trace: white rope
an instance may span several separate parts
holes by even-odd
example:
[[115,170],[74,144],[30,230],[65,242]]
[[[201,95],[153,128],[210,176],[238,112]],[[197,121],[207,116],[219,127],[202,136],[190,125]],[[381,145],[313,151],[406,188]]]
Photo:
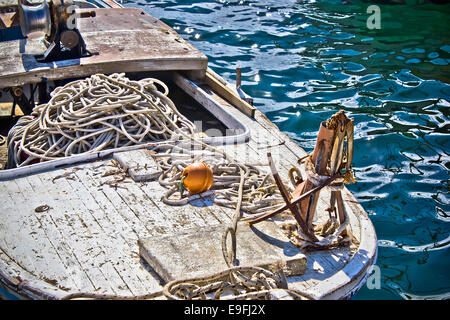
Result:
[[[217,273],[203,277],[190,278],[171,281],[164,286],[163,291],[164,296],[170,300],[183,300],[187,299],[194,300],[208,300],[212,299],[223,300],[247,300],[262,299],[267,300],[272,298],[271,293],[276,290],[278,291],[282,290],[296,300],[311,300],[314,298],[307,293],[296,290],[289,289],[284,275],[281,270],[281,274],[278,275],[268,270],[257,267],[248,267],[234,266]],[[240,281],[235,281],[236,274],[240,275]]]
[[[8,135],[8,159],[7,168],[21,167],[31,163],[45,161],[78,154],[97,152],[101,150],[170,139],[174,133],[182,131],[187,134],[193,134],[195,130],[195,125],[179,112],[171,100],[167,97],[168,89],[164,83],[156,79],[149,78],[138,81],[129,80],[122,74],[113,74],[109,76],[97,74],[83,80],[74,81],[54,90],[48,103],[34,107],[32,115],[22,117],[10,131]],[[156,85],[161,86],[164,91],[159,91]]]

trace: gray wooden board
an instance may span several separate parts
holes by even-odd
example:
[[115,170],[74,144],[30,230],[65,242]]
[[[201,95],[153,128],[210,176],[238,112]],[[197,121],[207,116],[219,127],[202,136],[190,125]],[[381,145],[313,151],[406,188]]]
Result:
[[[168,282],[177,279],[201,277],[223,271],[228,268],[223,257],[222,248],[222,237],[225,227],[221,225],[207,228],[194,228],[175,236],[169,235],[139,240],[140,253],[164,281]],[[236,256],[240,266],[256,266],[268,268],[275,272],[279,263],[285,264],[284,271],[286,275],[302,275],[306,269],[306,257],[285,237],[273,222],[264,222],[250,228],[246,223],[238,224]]]
[[80,12],[93,10],[97,13],[95,17],[78,19],[78,26],[88,49],[93,55],[76,59],[45,63],[37,62],[34,55],[43,53],[46,49],[43,45],[41,39],[26,39],[14,40],[0,43],[0,87],[8,87],[20,85],[31,82],[39,82],[43,79],[51,80],[86,76],[96,73],[131,72],[145,71],[206,69],[207,63],[207,57],[195,48],[165,24],[138,9],[130,8],[108,8],[106,9],[81,9]]

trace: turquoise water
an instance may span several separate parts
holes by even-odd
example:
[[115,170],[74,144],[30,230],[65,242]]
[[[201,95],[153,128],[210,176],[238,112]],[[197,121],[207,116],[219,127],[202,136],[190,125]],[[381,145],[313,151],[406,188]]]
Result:
[[210,68],[234,83],[236,66],[242,67],[243,89],[255,99],[255,105],[305,150],[311,151],[314,145],[319,123],[340,109],[346,110],[355,120],[355,156],[353,161],[357,183],[349,187],[368,213],[376,229],[379,242],[379,252],[377,264],[380,269],[381,289],[362,288],[354,299],[395,299],[450,298],[450,197],[449,193],[450,145],[449,133],[450,79],[450,5],[422,4],[413,0],[410,5],[379,5],[381,14],[381,29],[368,30],[366,22],[370,15],[365,11],[370,4],[351,0],[352,4],[343,4],[339,1],[146,1],[123,1],[124,6],[139,7],[168,24],[208,56]]

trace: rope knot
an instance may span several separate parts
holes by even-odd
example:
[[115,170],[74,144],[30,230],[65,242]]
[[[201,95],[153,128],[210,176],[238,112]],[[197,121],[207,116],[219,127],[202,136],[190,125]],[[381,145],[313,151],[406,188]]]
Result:
[[[311,160],[311,156],[308,156],[305,163],[305,172],[308,180],[316,187],[324,184],[330,177],[329,175],[321,175],[317,174],[315,169]],[[325,187],[327,188],[331,191],[338,191],[343,189],[345,180],[344,177],[338,177],[332,182],[328,185]]]

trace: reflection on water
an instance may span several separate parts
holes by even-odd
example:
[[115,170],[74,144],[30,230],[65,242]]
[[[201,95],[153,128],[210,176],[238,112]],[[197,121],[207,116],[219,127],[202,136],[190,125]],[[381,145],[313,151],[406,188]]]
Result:
[[450,6],[411,1],[416,5],[381,5],[381,30],[369,30],[366,25],[368,3],[353,0],[345,5],[338,1],[224,1],[151,1],[133,0],[123,2],[125,6],[140,7],[168,24],[208,56],[210,67],[230,81],[235,81],[234,68],[241,66],[243,89],[254,97],[255,105],[301,146],[308,151],[312,150],[320,122],[342,108],[355,119],[355,149],[354,166],[358,183],[348,186],[369,214],[375,226],[380,244],[377,264],[381,267],[382,284],[381,290],[369,290],[365,285],[355,299],[384,299],[447,298],[450,286],[450,249],[448,243],[450,232],[449,158],[450,56]]

